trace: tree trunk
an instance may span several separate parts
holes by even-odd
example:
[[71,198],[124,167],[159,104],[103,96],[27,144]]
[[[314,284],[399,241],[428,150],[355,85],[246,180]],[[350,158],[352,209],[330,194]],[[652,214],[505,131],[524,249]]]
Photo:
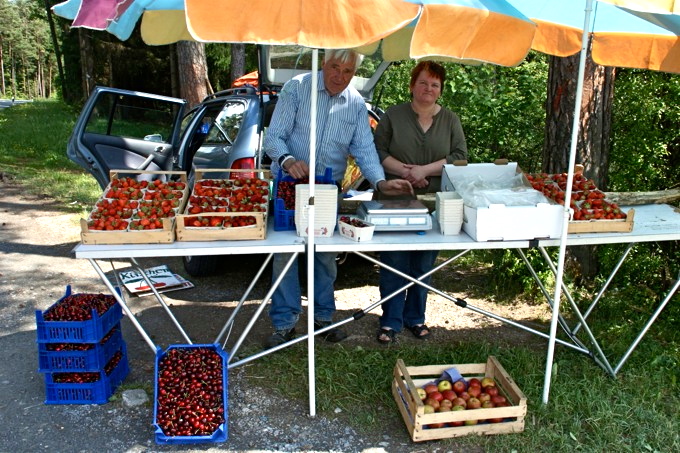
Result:
[[232,44],[231,47],[230,77],[230,84],[234,82],[237,79],[245,74],[245,44]]
[[[50,7],[49,2],[45,0],[45,5],[50,31],[53,47],[55,54],[59,77],[61,84],[62,95],[64,98],[68,98],[68,96],[65,92],[66,88],[64,80],[64,72],[62,64],[61,46],[60,46],[57,38],[55,26],[51,8]],[[49,84],[51,87],[51,78]],[[50,72],[51,74],[51,67]]]
[[3,53],[3,42],[1,34],[0,37],[0,93],[4,96],[6,91],[5,82],[4,60]]
[[187,100],[190,108],[200,103],[208,94],[208,79],[207,62],[205,52],[205,46],[203,43],[184,41],[177,42],[178,69],[181,97]]
[[[593,62],[589,52],[586,60],[578,139],[576,150],[576,164],[584,164],[584,174],[595,181],[599,188],[606,190],[609,162],[609,144],[611,128],[611,112],[615,75],[615,69],[597,65]],[[566,58],[550,57],[550,63],[548,79],[548,93],[546,105],[546,133],[543,154],[543,171],[549,173],[559,173],[568,171],[569,154],[575,105],[578,74],[579,54]],[[576,275],[588,279],[597,274],[599,267],[595,246],[570,247],[570,262]]]
[[80,47],[82,86],[83,94],[83,98],[87,99],[94,87],[94,55],[92,43],[89,31],[79,27],[78,34]]
[[170,69],[171,91],[171,97],[181,98],[181,93],[179,83],[178,67],[177,60],[177,56],[178,52],[176,44],[171,44],[168,49],[169,53],[170,63],[169,61]]

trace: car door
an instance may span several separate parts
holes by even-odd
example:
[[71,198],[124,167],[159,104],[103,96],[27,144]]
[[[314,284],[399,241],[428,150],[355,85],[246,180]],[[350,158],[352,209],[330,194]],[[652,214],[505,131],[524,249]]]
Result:
[[138,170],[161,171],[172,170],[179,141],[182,116],[186,106],[186,100],[133,91],[102,87],[96,87],[81,112],[67,146],[67,156],[94,176],[103,189],[108,183],[111,170]]

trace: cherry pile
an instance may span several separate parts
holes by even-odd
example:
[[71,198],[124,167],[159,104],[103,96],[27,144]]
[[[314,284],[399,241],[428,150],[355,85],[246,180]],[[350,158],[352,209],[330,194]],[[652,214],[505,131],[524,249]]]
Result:
[[[309,184],[309,179],[307,178],[296,180],[280,180],[277,185],[277,198],[280,198],[284,200],[284,208],[287,210],[295,210],[295,186],[298,184]],[[320,180],[315,180],[317,184],[327,184]]]
[[[87,383],[91,383],[99,381],[101,376],[100,372],[66,372],[62,373],[53,373],[53,381],[56,383],[73,383],[78,384]],[[108,377],[120,362],[123,357],[123,352],[118,350],[105,366],[104,371]]]
[[[95,347],[95,343],[47,343],[45,348],[49,351],[84,351],[91,350]],[[113,335],[118,330],[114,328],[100,341],[99,345],[104,345]]]
[[177,348],[169,350],[159,362],[157,388],[157,408],[156,423],[166,436],[199,436],[212,435],[221,424],[225,422],[223,403],[223,362],[221,356],[210,348]]
[[49,321],[84,321],[92,319],[92,309],[96,310],[97,315],[101,316],[112,306],[116,303],[114,296],[99,294],[75,294],[64,298],[45,312],[44,316],[44,320]]

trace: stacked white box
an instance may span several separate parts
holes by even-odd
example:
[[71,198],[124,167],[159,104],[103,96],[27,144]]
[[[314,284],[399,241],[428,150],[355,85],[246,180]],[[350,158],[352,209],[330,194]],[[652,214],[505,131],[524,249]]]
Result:
[[456,192],[436,192],[436,211],[441,233],[445,235],[459,235],[463,222],[463,207],[464,205],[462,197]]
[[[315,191],[314,202],[315,212],[314,233],[315,237],[329,237],[333,236],[336,224],[338,204],[338,186],[330,184],[315,184]],[[308,236],[308,224],[309,184],[296,184],[296,190],[295,213],[295,223],[298,236],[304,237]]]

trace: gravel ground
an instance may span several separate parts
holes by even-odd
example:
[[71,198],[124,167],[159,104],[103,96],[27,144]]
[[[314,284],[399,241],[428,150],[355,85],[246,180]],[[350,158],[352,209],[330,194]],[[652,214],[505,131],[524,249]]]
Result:
[[[0,440],[0,452],[70,451],[87,452],[125,452],[180,451],[389,452],[452,451],[451,443],[432,442],[420,444],[412,443],[398,416],[377,432],[358,432],[348,424],[342,412],[309,417],[308,401],[291,401],[269,392],[258,377],[248,375],[248,364],[229,371],[229,440],[222,444],[172,446],[155,444],[152,425],[153,403],[130,407],[120,399],[104,405],[45,405],[44,377],[37,370],[35,310],[44,310],[61,297],[68,283],[75,293],[104,292],[105,288],[88,262],[74,259],[72,250],[79,240],[78,216],[66,212],[51,198],[30,195],[0,174]],[[186,276],[197,286],[193,289],[169,293],[166,299],[194,343],[212,343],[223,323],[214,320],[226,320],[258,266],[258,257],[239,257],[237,262],[225,263],[231,271],[215,277],[197,279]],[[458,307],[440,296],[432,296],[428,305],[427,323],[435,329],[434,341],[451,341],[478,336],[491,341],[540,344],[534,337]],[[352,263],[340,267],[337,291],[338,319],[347,319],[355,312],[378,300],[377,270],[369,266]],[[131,370],[124,384],[126,389],[145,388],[149,399],[153,399],[154,353],[125,317],[122,324]],[[184,342],[160,308],[150,297],[131,299],[132,309],[155,343],[161,347]],[[468,303],[529,323],[545,321],[549,315],[545,308],[522,304],[500,307],[490,302],[468,298]],[[343,325],[350,335],[345,344],[378,348],[374,338],[377,325],[377,308],[360,320]],[[235,324],[235,332],[240,332],[268,288],[269,276],[264,275],[264,282],[254,288],[251,301],[247,301]],[[265,314],[256,322],[254,331],[244,342],[242,349],[259,345],[271,331]],[[462,298],[475,283],[470,275],[454,268],[442,277],[457,283]],[[180,259],[140,261],[144,267],[166,263],[176,272],[184,274]],[[105,269],[126,267],[126,262],[101,263]],[[400,343],[416,342],[411,336],[400,335]]]

